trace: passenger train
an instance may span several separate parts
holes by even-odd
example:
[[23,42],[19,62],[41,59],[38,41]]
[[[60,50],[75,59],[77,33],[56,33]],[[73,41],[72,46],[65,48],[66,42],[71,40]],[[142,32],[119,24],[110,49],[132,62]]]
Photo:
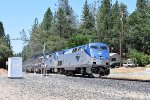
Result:
[[[43,56],[38,57],[29,61],[28,62],[23,64],[24,70],[30,71],[34,72],[32,71],[40,72],[41,70],[41,65],[44,64],[45,64],[48,71],[48,73],[59,73],[67,75],[72,75],[79,74],[93,76],[93,74],[98,74],[101,76],[108,75],[110,72],[109,66],[110,68],[109,60],[110,56],[109,55],[109,48],[106,44],[102,43],[90,43],[85,45],[79,46],[65,50],[60,51],[51,53],[50,54],[43,57]],[[43,59],[44,58],[46,59]]]

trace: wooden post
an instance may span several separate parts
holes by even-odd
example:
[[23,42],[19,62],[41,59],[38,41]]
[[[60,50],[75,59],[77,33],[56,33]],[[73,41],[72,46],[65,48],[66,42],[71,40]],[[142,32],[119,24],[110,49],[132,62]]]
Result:
[[124,12],[122,10],[121,17],[121,26],[120,39],[120,59],[121,57],[120,61],[121,59],[120,66],[121,68],[122,66],[122,60],[123,54],[122,56],[123,50],[123,39],[124,27],[123,19],[124,15]]

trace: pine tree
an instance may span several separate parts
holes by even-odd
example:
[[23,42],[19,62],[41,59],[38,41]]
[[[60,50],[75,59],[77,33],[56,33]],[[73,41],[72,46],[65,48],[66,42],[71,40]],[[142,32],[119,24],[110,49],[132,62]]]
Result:
[[57,12],[55,12],[52,20],[52,26],[50,30],[51,31],[51,35],[58,35],[57,31],[58,33],[57,26]]
[[[149,30],[150,24],[149,25],[150,21],[150,10],[147,9],[149,9],[149,5],[148,7],[147,2],[145,5],[145,0],[140,1],[138,0],[137,3],[137,10],[132,13],[129,17],[128,19],[129,29],[129,33],[127,34],[128,44],[130,48],[135,49],[139,51],[143,52],[147,54],[150,54],[150,28]],[[142,5],[144,4],[145,6]]]
[[32,32],[35,32],[35,34],[38,30],[39,25],[38,20],[38,18],[35,18],[34,23],[32,27]]
[[56,19],[56,29],[57,27],[56,31],[59,35],[60,37],[63,36],[64,38],[65,32],[66,18],[64,11],[62,8],[59,8],[57,12]]
[[145,7],[146,7],[148,2],[146,1],[148,0],[137,0],[136,6],[138,11],[139,10],[145,9]]
[[5,36],[3,24],[0,20],[0,38],[4,37]]
[[95,28],[95,22],[94,17],[90,11],[90,10],[87,0],[86,0],[83,8],[83,13],[82,17],[81,21],[82,19],[82,23],[81,27],[86,29]]
[[11,46],[10,37],[8,33],[6,36],[6,43],[8,48],[9,46],[9,49],[13,48]]
[[69,4],[68,0],[58,0],[59,6],[61,8],[65,11],[63,12],[69,13],[68,10],[70,7],[69,8]]
[[75,20],[76,22],[76,17],[74,16],[74,12],[72,8],[71,7],[67,9],[66,8],[66,12],[64,9],[65,13],[64,11],[66,18],[66,25],[65,29],[66,31],[66,35],[68,35],[67,39],[68,38],[69,38],[74,34],[76,33],[76,24]]
[[120,13],[121,15],[120,11],[119,4],[117,0],[116,2],[112,7],[111,12],[110,21],[111,25],[110,23],[111,27],[111,29],[115,29],[111,31],[112,33],[110,34],[115,34],[116,32],[119,33],[120,31],[120,20],[121,16]]
[[3,24],[4,23],[0,22],[0,67],[4,67],[5,65],[5,63],[10,55],[11,57],[13,52],[10,46],[10,39],[8,42],[7,39],[8,39],[5,35]]
[[101,42],[106,42],[107,43],[108,38],[110,31],[110,26],[111,28],[110,21],[111,7],[111,0],[102,0],[101,5],[99,8],[97,16],[97,26],[98,34],[100,38]]
[[84,5],[82,14],[81,18],[81,22],[80,26],[79,31],[80,34],[92,36],[93,34],[93,38],[96,33],[95,22],[95,20],[94,15],[91,13],[89,4],[88,4],[87,0],[86,0]]
[[40,33],[40,29],[39,25],[38,20],[39,19],[35,18],[34,23],[32,27],[31,34],[29,42],[29,47],[30,51],[29,49],[31,55],[29,56],[32,56],[42,51],[42,46],[43,44],[42,39],[44,42],[43,38],[44,34],[42,31]]
[[22,54],[23,60],[24,62],[28,60],[30,56],[29,52],[30,54],[29,47],[28,45],[27,45],[23,47]]
[[120,9],[118,1],[116,1],[116,3],[112,6],[110,20],[110,28],[111,26],[109,38],[110,38],[108,41],[110,46],[114,49],[112,50],[110,51],[112,52],[118,52],[119,54],[119,35],[121,31],[121,26],[120,28],[121,24],[120,17],[121,19],[120,13]]
[[46,31],[48,31],[52,25],[52,22],[53,16],[50,8],[48,8],[44,15],[44,18],[42,24],[42,28]]
[[76,17],[72,8],[69,4],[68,0],[58,0],[59,2],[59,6],[58,10],[60,10],[60,7],[62,9],[65,16],[65,23],[64,27],[65,31],[65,36],[64,34],[65,38],[69,38],[70,37],[74,34],[76,33]]

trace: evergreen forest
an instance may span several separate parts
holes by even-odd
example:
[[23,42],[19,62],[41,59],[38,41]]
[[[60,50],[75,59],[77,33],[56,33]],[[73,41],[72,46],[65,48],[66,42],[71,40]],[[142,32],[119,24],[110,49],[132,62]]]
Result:
[[[26,44],[23,49],[21,56],[22,56],[24,61],[26,61],[42,53],[43,51],[43,44],[45,44],[46,53],[57,51],[77,46],[86,44],[90,42],[103,42],[109,45],[110,49],[110,52],[116,53],[120,53],[120,33],[122,33],[122,44],[123,58],[133,58],[136,62],[142,66],[150,63],[150,0],[137,0],[136,5],[136,10],[129,14],[127,9],[128,7],[124,3],[120,3],[116,0],[116,1],[113,5],[111,0],[100,0],[97,2],[93,0],[93,4],[89,4],[87,0],[85,2],[83,5],[82,13],[79,19],[77,14],[74,11],[74,10],[69,3],[69,0],[58,0],[57,9],[55,12],[49,7],[43,16],[43,20],[39,24],[38,18],[33,19],[33,24],[30,30],[30,37],[26,39],[24,29],[22,33],[24,37],[24,41]],[[0,62],[5,62],[8,57],[13,55],[12,48],[10,44],[9,35],[5,35],[5,34],[2,22],[0,22]],[[99,5],[98,7],[94,6],[95,4]]]

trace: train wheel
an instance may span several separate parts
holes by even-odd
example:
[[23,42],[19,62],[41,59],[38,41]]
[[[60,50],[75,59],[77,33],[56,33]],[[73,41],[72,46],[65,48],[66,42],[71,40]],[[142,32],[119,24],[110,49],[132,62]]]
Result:
[[67,76],[69,76],[69,71],[67,69],[65,72],[66,77]]
[[99,75],[99,78],[101,78],[101,75]]
[[82,73],[82,77],[86,76],[85,75],[85,73]]
[[60,74],[65,74],[65,69],[62,68],[60,71]]
[[65,73],[66,76],[75,76],[75,75],[74,71],[70,70],[66,70]]
[[94,78],[94,75],[92,74],[88,74],[89,79],[90,78]]

